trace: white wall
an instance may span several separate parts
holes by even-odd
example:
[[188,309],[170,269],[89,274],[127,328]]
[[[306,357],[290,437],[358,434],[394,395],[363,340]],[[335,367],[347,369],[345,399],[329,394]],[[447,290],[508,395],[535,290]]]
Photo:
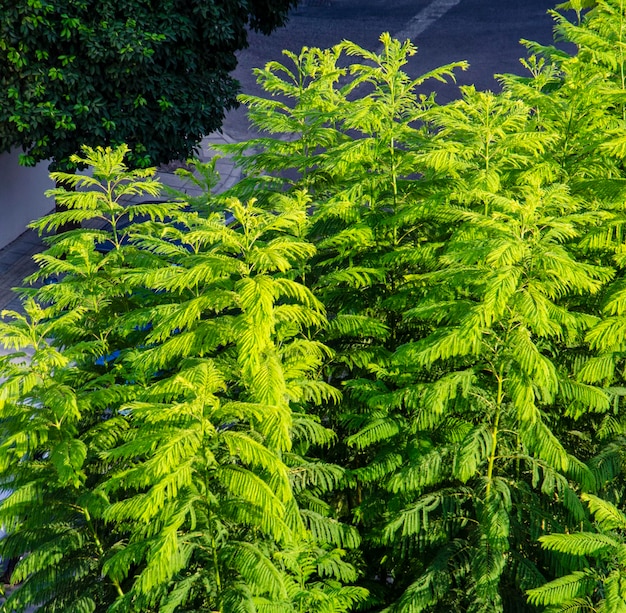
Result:
[[0,248],[4,247],[25,231],[28,223],[54,210],[54,200],[44,197],[44,192],[55,186],[48,176],[48,161],[41,162],[35,167],[23,167],[18,164],[19,150],[0,154]]

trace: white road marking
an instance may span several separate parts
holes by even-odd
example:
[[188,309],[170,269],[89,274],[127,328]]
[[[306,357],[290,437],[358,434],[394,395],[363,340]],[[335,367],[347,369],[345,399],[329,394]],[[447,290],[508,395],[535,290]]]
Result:
[[405,28],[399,32],[394,33],[393,37],[401,41],[411,39],[414,43],[416,38],[450,10],[461,2],[461,0],[434,0],[410,20]]

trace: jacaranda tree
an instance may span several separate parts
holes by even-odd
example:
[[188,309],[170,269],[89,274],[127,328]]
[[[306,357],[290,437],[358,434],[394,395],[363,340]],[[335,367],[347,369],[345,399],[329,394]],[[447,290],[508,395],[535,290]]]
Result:
[[[4,607],[18,612],[37,602],[50,611],[185,611],[329,613],[360,611],[395,613],[586,611],[617,613],[624,610],[624,476],[624,312],[624,41],[626,9],[621,0],[566,3],[574,22],[555,12],[557,36],[578,45],[576,55],[527,42],[526,76],[502,75],[500,94],[462,87],[457,100],[442,106],[428,90],[430,79],[453,79],[460,61],[411,80],[402,68],[416,47],[383,34],[380,54],[346,41],[329,50],[309,48],[256,71],[269,98],[243,96],[262,137],[227,148],[245,169],[245,179],[228,194],[123,208],[118,199],[130,193],[158,194],[151,171],[127,171],[124,149],[89,149],[74,162],[94,167],[93,178],[60,173],[53,177],[81,190],[53,192],[68,210],[34,223],[41,232],[78,221],[86,226],[51,238],[34,277],[39,287],[24,290],[24,313],[7,313],[1,336],[13,352],[2,362],[0,456],[6,500],[0,504],[0,520],[7,529],[0,555],[18,560],[12,579],[19,584]],[[210,186],[211,169],[197,164]]]
[[[528,77],[502,76],[506,91],[498,95],[464,88],[460,99],[441,108],[399,69],[413,49],[383,38],[384,51],[378,56],[348,43],[329,52],[308,49],[285,66],[271,64],[257,74],[270,91],[298,92],[292,112],[279,103],[246,97],[254,122],[268,132],[289,129],[298,137],[286,143],[258,138],[246,159],[247,185],[268,186],[267,173],[280,168],[282,151],[293,153],[301,176],[295,187],[307,187],[313,199],[310,239],[319,247],[307,277],[330,311],[325,341],[337,351],[328,376],[345,390],[340,410],[330,407],[324,418],[334,420],[340,437],[333,460],[351,468],[344,483],[342,508],[362,532],[366,579],[376,601],[389,603],[389,611],[480,610],[534,610],[523,591],[582,564],[577,557],[538,548],[537,537],[550,531],[572,531],[589,520],[578,494],[618,491],[621,466],[620,284],[623,261],[613,254],[621,246],[622,151],[621,25],[625,10],[617,3],[599,3],[580,23],[571,24],[557,14],[559,35],[580,45],[576,56],[529,43]],[[342,51],[365,58],[369,63],[340,70],[337,58]],[[367,83],[366,94],[355,95],[361,83]]]
[[150,177],[153,171],[127,171],[123,162],[125,147],[114,151],[85,149],[86,157],[74,161],[93,167],[93,176],[53,175],[82,189],[54,193],[68,211],[43,218],[37,226],[43,230],[74,221],[101,220],[102,230],[77,229],[52,238],[50,248],[37,258],[41,266],[35,277],[47,283],[25,302],[25,314],[11,314],[15,321],[3,325],[2,336],[8,346],[32,351],[26,361],[17,352],[3,359],[2,483],[11,491],[0,520],[10,534],[1,543],[3,558],[19,558],[12,579],[21,584],[4,605],[7,610],[24,610],[34,602],[49,610],[172,611],[176,610],[263,611],[342,611],[363,597],[363,589],[341,586],[355,579],[353,567],[344,559],[346,547],[356,547],[359,537],[333,520],[332,510],[297,502],[298,492],[324,490],[337,481],[342,469],[300,455],[307,445],[326,445],[333,434],[297,407],[339,395],[315,376],[328,350],[308,336],[325,321],[323,306],[298,279],[297,271],[315,250],[301,235],[307,222],[304,200],[285,197],[273,214],[233,199],[225,213],[206,211],[204,216],[184,209],[184,203],[140,205],[125,210],[118,199],[131,192],[155,196],[159,187]]

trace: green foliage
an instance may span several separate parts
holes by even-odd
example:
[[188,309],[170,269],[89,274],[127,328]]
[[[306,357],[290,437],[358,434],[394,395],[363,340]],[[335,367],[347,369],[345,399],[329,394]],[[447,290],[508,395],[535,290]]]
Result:
[[[159,192],[150,171],[127,171],[124,150],[87,149],[74,163],[94,166],[94,178],[56,174],[78,191],[53,193],[68,210],[35,223],[41,232],[78,221],[85,227],[51,238],[33,280],[41,286],[25,290],[24,314],[12,313],[1,329],[5,344],[16,351],[2,361],[0,460],[9,497],[0,505],[0,521],[8,527],[0,555],[20,557],[14,577],[22,581],[5,606],[19,611],[38,601],[50,610],[307,612],[472,612],[623,611],[624,447],[624,312],[623,21],[626,15],[620,0],[566,3],[576,14],[576,24],[555,13],[557,35],[579,46],[576,56],[528,42],[527,77],[503,75],[500,94],[462,87],[458,99],[441,107],[427,89],[429,79],[452,79],[460,61],[411,80],[402,69],[415,47],[383,35],[380,54],[346,41],[329,50],[306,48],[256,72],[270,98],[242,97],[263,137],[224,148],[245,168],[246,178],[226,195],[122,207],[124,195]],[[203,186],[215,185],[210,166],[197,165]]]
[[50,157],[63,168],[83,144],[94,146],[127,142],[132,148],[132,164],[143,167],[173,159],[187,159],[203,136],[221,126],[224,110],[236,105],[237,84],[230,75],[236,64],[235,53],[247,45],[247,26],[268,33],[285,22],[292,0],[282,0],[269,4],[264,0],[251,0],[244,3],[235,0],[195,1],[182,3],[166,0],[150,3],[134,0],[109,0],[94,4],[85,1],[57,0],[53,3],[24,0],[3,0],[0,4],[0,150],[18,147],[24,148],[22,162],[31,164]]
[[573,556],[579,556],[594,559],[591,568],[558,578],[530,591],[529,596],[531,602],[551,606],[550,611],[570,611],[574,606],[582,610],[596,610],[608,613],[623,611],[626,607],[626,593],[624,589],[624,566],[626,555],[623,532],[626,527],[626,515],[611,503],[593,495],[583,495],[583,499],[587,502],[595,521],[598,532],[581,532],[569,534],[552,534],[541,537],[542,546],[547,549],[564,553]]
[[[153,171],[127,171],[122,149],[85,149],[85,156],[72,161],[93,167],[93,176],[54,175],[80,189],[54,192],[69,209],[34,223],[39,230],[54,229],[69,219],[95,225],[51,237],[49,249],[37,257],[40,267],[32,279],[45,282],[39,289],[26,291],[25,314],[6,313],[2,329],[4,344],[16,350],[3,359],[1,455],[3,486],[11,490],[0,511],[8,536],[0,544],[3,557],[20,557],[12,579],[21,583],[4,605],[5,610],[24,610],[29,604],[40,603],[44,610],[69,610],[81,598],[86,610],[134,611],[175,610],[177,606],[224,611],[247,610],[259,599],[288,601],[291,567],[279,565],[277,556],[311,533],[306,516],[299,513],[292,484],[303,462],[293,444],[301,439],[314,444],[328,439],[325,429],[297,409],[300,402],[336,396],[315,380],[327,350],[309,337],[325,321],[323,305],[298,280],[298,270],[316,249],[300,237],[306,222],[306,200],[284,197],[272,213],[233,199],[223,213],[189,210],[183,201],[123,208],[119,199],[129,194],[157,195],[161,188],[152,178]],[[322,531],[301,552],[328,581],[300,581],[301,599],[318,592],[338,610],[363,598],[362,589],[342,587],[342,580],[354,581],[354,572],[333,543],[342,532],[340,525],[325,538]],[[308,481],[322,483],[335,469],[307,460]],[[333,516],[317,512],[309,516],[319,523]]]
[[[330,50],[309,49],[258,71],[259,82],[268,92],[285,94],[287,103],[245,96],[253,122],[269,136],[229,148],[240,155],[248,177],[238,191],[306,189],[312,198],[310,239],[318,248],[306,277],[331,316],[323,338],[336,352],[326,376],[346,393],[338,411],[330,405],[322,415],[339,435],[330,457],[348,470],[339,507],[361,530],[366,582],[372,590],[372,611],[381,601],[391,611],[476,611],[535,610],[524,602],[524,591],[566,571],[578,572],[577,562],[566,550],[540,551],[534,542],[543,533],[571,530],[588,520],[579,493],[604,491],[609,482],[621,493],[621,443],[613,437],[621,433],[620,364],[622,353],[621,291],[622,163],[618,136],[622,128],[619,40],[623,7],[600,3],[577,26],[556,15],[559,35],[580,45],[576,57],[530,43],[529,78],[503,76],[504,91],[500,95],[463,87],[459,100],[441,107],[422,88],[426,77],[451,77],[454,64],[411,82],[401,68],[415,48],[383,36],[380,56],[346,42]],[[343,53],[365,61],[344,68]],[[289,167],[299,172],[288,183],[280,173]],[[288,131],[289,138],[270,137]]]

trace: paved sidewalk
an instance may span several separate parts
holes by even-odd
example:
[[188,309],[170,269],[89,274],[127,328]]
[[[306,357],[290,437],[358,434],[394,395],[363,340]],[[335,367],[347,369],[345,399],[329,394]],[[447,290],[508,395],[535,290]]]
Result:
[[[27,230],[14,241],[0,250],[0,311],[7,309],[21,311],[21,301],[12,288],[23,286],[23,279],[33,273],[38,268],[31,257],[45,249],[45,245],[33,230]],[[160,170],[156,173],[163,184],[192,195],[199,195],[201,191],[190,179],[185,179],[176,175],[174,165],[170,165]],[[228,157],[222,157],[216,163],[216,169],[221,177],[215,189],[216,192],[224,191],[236,183],[240,177],[240,171]],[[224,133],[213,133],[203,139],[198,157],[203,161],[209,161],[217,153],[210,146],[219,144],[234,143],[233,139]]]

